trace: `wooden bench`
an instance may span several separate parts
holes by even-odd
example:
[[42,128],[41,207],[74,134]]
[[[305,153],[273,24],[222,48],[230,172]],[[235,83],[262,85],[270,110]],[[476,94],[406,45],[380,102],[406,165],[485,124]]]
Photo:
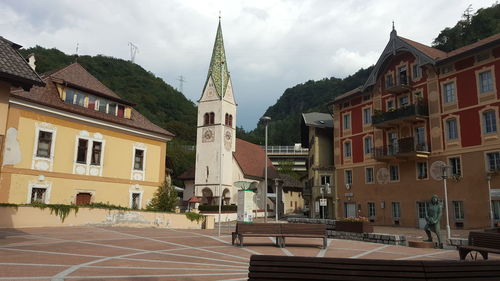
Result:
[[[477,259],[477,253],[480,253],[485,260],[488,259],[488,253],[493,253],[500,254],[500,233],[478,232],[470,232],[468,239],[468,246],[457,246],[459,254],[461,260],[465,260],[465,259],[469,253],[472,259]],[[472,252],[476,252],[476,254],[472,256]]]
[[478,280],[490,281],[498,280],[500,275],[500,260],[482,261],[419,261],[397,260],[360,259],[338,258],[327,258],[280,256],[254,255],[250,258],[249,281],[270,280],[348,280],[352,281],[363,280],[377,281],[394,280],[431,280],[435,281],[444,280],[452,281],[467,280],[473,281]]
[[327,241],[326,224],[297,224],[293,223],[291,224],[282,224],[281,228],[282,246],[285,247],[285,237],[306,238],[319,238],[323,239],[323,249],[326,249],[327,245]]
[[281,247],[280,239],[281,235],[281,230],[280,223],[242,223],[238,222],[236,226],[236,231],[232,233],[232,245],[234,245],[237,237],[239,244],[238,245],[243,247],[243,237],[275,237],[276,241],[276,246]]

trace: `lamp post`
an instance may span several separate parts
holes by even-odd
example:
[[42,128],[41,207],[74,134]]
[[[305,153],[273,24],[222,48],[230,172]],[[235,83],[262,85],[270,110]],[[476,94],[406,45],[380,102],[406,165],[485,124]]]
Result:
[[276,200],[275,215],[275,219],[277,223],[279,219],[279,199],[279,182],[278,178],[275,179]]
[[268,124],[272,117],[264,116],[259,119],[264,123],[265,127],[265,156],[264,163],[265,171],[265,175],[264,182],[265,180],[264,189],[264,203],[265,217],[264,219],[267,224],[267,184],[268,170],[267,166],[268,152],[267,145],[268,147]]
[[492,227],[493,229],[494,225],[493,210],[491,200],[491,180],[493,176],[493,173],[488,172],[487,174],[488,190],[488,201],[490,220],[490,227]]
[[449,207],[448,202],[447,188],[448,168],[451,166],[445,165],[443,166],[442,167],[442,175],[444,186],[444,190],[446,209],[445,208],[446,219],[446,223],[447,239],[449,240],[451,237],[451,232],[449,222],[449,210],[448,212]]

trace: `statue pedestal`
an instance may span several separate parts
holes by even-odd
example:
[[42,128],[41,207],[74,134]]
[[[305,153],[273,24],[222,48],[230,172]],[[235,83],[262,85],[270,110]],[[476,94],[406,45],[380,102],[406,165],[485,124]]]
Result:
[[436,246],[436,242],[432,242],[418,241],[408,241],[408,245],[409,247],[420,248],[435,248]]

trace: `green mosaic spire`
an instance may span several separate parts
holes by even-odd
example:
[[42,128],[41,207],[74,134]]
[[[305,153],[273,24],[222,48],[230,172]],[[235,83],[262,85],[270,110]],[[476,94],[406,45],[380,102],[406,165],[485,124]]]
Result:
[[228,72],[224,46],[223,42],[223,38],[220,17],[214,45],[210,64],[207,77],[207,84],[210,77],[212,77],[213,83],[214,81],[216,91],[219,97],[223,97],[229,80],[229,72]]

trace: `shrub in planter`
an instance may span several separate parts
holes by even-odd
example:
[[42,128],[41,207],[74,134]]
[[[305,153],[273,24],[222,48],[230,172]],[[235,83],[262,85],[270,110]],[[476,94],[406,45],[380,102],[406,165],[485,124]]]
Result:
[[338,231],[352,232],[359,233],[369,233],[373,232],[373,227],[369,222],[367,218],[363,217],[357,217],[355,218],[352,217],[348,218],[343,218],[335,222],[335,230]]

